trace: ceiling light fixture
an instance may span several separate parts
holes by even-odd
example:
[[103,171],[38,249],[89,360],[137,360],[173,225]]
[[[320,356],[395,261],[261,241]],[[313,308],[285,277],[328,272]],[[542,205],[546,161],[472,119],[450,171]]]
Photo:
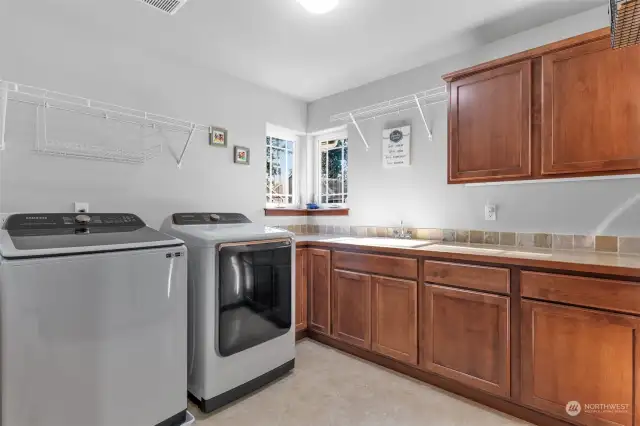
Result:
[[336,8],[340,0],[297,0],[306,10],[312,13],[317,14],[324,14],[329,12]]

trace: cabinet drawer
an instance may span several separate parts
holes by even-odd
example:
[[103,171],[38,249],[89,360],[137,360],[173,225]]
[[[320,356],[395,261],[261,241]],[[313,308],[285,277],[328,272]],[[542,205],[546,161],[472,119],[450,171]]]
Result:
[[610,310],[636,314],[640,314],[640,283],[555,274],[526,271],[521,271],[521,293],[523,297]]
[[477,290],[508,294],[510,290],[509,270],[505,268],[499,268],[435,261],[424,261],[424,281],[433,283],[473,289]]
[[415,280],[417,280],[418,274],[417,259],[355,253],[339,252],[334,252],[333,257],[333,265],[335,269],[341,269],[359,271],[371,274],[384,275]]

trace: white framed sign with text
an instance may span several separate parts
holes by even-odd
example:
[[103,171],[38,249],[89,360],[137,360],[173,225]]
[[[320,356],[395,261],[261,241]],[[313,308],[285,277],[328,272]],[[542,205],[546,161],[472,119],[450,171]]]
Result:
[[383,167],[387,168],[407,166],[410,166],[411,162],[411,125],[401,127],[383,130],[382,158],[383,162]]

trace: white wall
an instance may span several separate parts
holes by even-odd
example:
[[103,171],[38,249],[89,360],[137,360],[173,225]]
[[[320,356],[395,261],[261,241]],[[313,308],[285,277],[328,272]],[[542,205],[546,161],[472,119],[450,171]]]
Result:
[[[212,70],[199,68],[156,54],[150,54],[87,30],[87,21],[81,29],[75,26],[78,18],[67,12],[51,15],[27,6],[25,2],[8,2],[2,6],[2,24],[0,28],[0,78],[46,88],[203,123],[225,127],[229,130],[229,147],[225,149],[208,147],[206,134],[197,135],[186,155],[182,169],[177,170],[175,157],[180,153],[187,136],[173,135],[146,139],[149,144],[165,141],[164,152],[160,157],[142,165],[134,165],[51,157],[31,152],[36,140],[35,107],[10,102],[7,124],[7,148],[0,156],[0,211],[62,212],[71,210],[73,201],[88,201],[92,212],[135,212],[155,227],[170,213],[178,211],[235,211],[245,213],[255,221],[266,221],[263,214],[265,199],[265,127],[267,122],[296,130],[305,131],[307,104]],[[137,143],[135,129],[108,133],[104,124],[94,124],[93,130],[77,116],[75,120],[66,115],[54,123],[59,134],[74,140],[92,144],[103,138],[122,144],[123,138],[129,137],[131,144]],[[234,144],[251,148],[251,166],[234,165],[232,157]]]
[[[430,107],[425,111],[434,131],[434,141],[427,140],[426,131],[417,111],[367,122],[361,126],[371,148],[367,153],[353,126],[349,126],[350,148],[350,165],[349,170],[351,215],[347,222],[358,225],[397,226],[402,219],[411,226],[467,229],[506,230],[525,232],[546,231],[560,233],[597,233],[617,235],[640,235],[640,202],[640,181],[636,179],[563,183],[545,183],[472,187],[460,185],[447,185],[447,119],[446,106],[442,104]],[[337,125],[329,122],[330,115],[442,85],[442,74],[606,26],[609,21],[605,6],[512,36],[459,55],[314,102],[309,107],[309,132]],[[410,168],[383,169],[381,163],[381,129],[402,123],[412,123],[412,164]],[[484,222],[484,205],[487,201],[498,205],[498,222]],[[345,223],[344,218],[317,219],[323,223]]]

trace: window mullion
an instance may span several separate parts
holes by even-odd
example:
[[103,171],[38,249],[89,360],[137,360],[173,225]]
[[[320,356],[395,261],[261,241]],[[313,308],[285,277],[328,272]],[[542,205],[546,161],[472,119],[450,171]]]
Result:
[[289,161],[288,150],[285,146],[284,152],[285,160],[285,173],[284,177],[285,181],[285,186],[284,190],[285,194],[285,204],[289,204],[289,180],[288,176],[289,166],[288,159]]
[[344,168],[344,142],[343,142],[342,150],[341,154],[343,155],[341,157],[342,159],[340,167],[340,171],[342,179],[341,193],[342,191],[341,199],[343,205],[345,202],[344,196],[345,190],[344,185],[345,181]]
[[270,173],[270,201],[272,205],[274,203],[273,199],[274,171],[274,152],[273,144],[271,144],[270,147],[271,164]]

